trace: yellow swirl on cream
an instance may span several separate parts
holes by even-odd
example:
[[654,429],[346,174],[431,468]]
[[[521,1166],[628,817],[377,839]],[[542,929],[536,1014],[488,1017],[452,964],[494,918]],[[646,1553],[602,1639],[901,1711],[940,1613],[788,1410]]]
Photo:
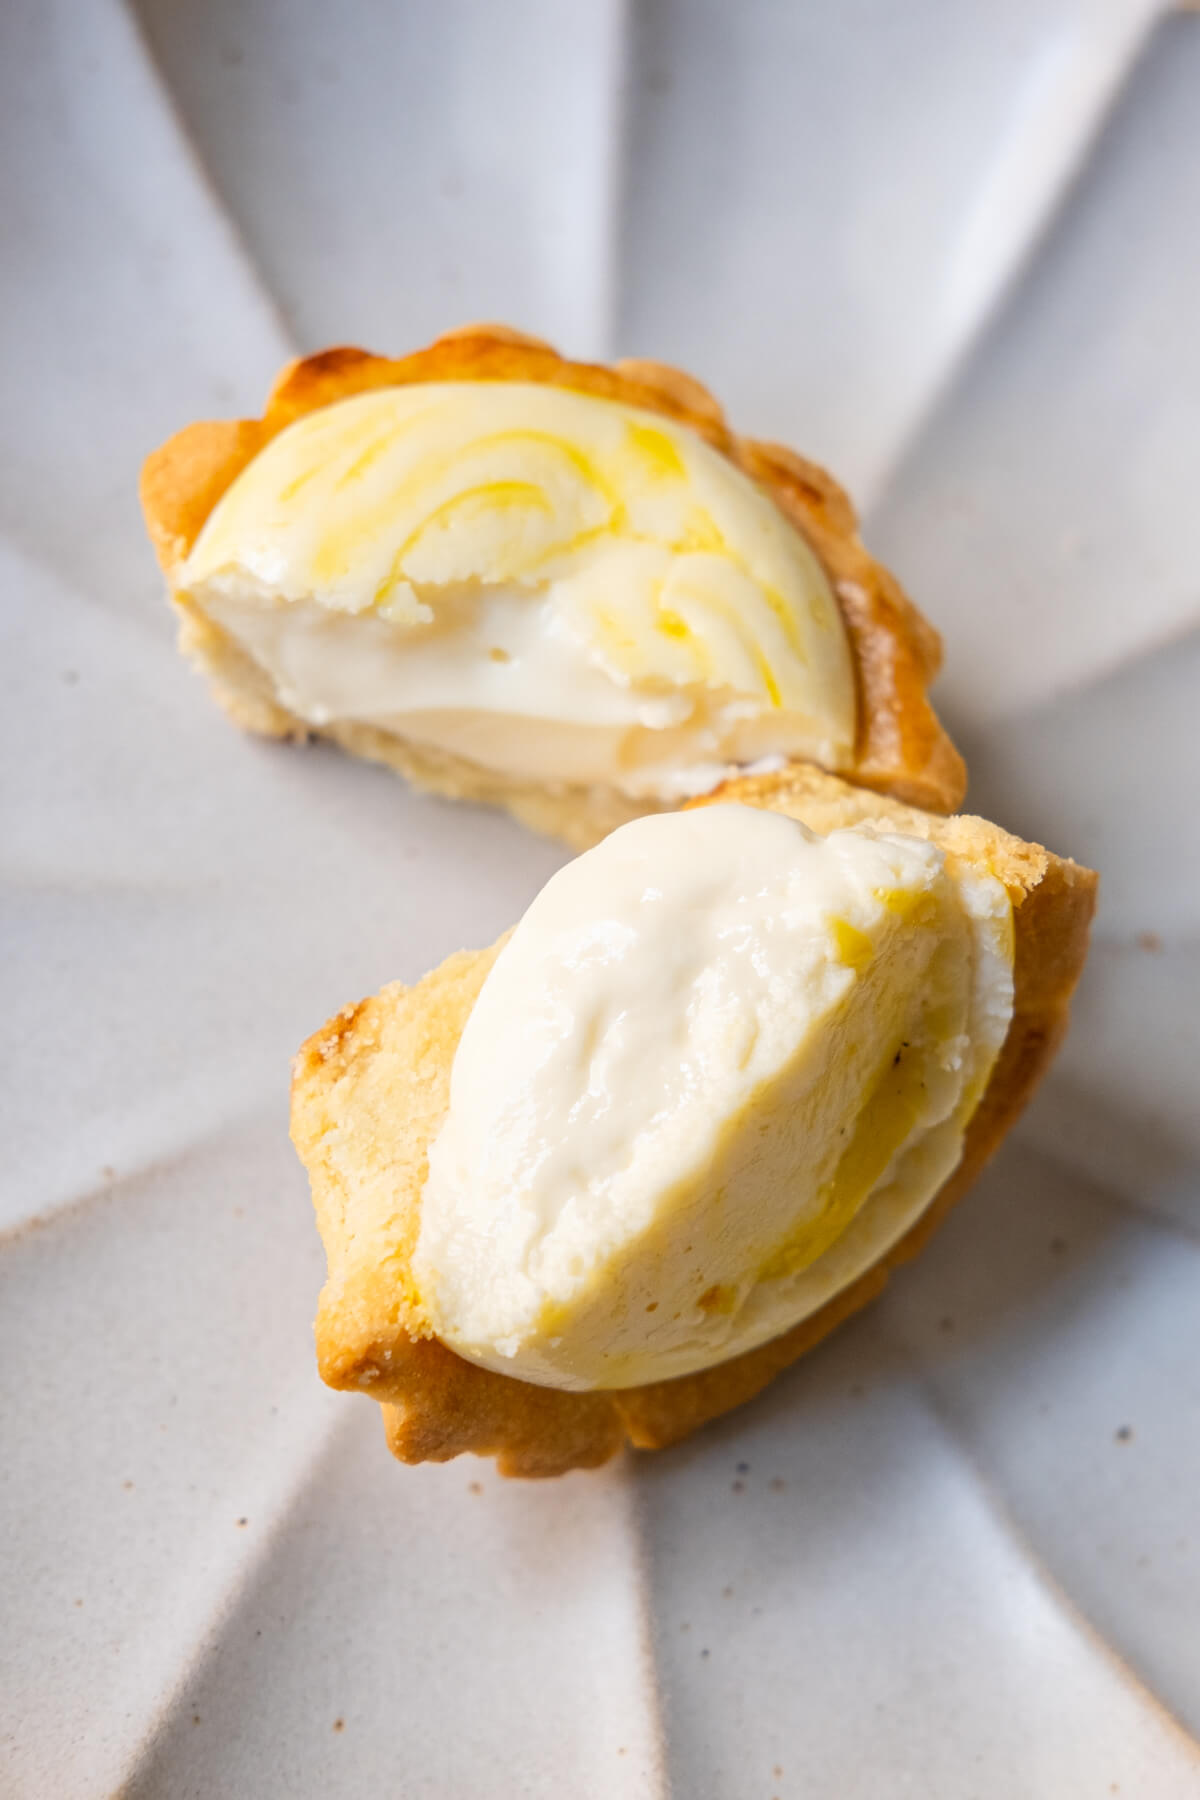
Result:
[[336,720],[359,720],[522,779],[606,784],[641,799],[673,799],[709,788],[735,767],[767,757],[808,757],[834,769],[851,765],[855,734],[854,680],[845,630],[829,581],[809,546],[752,480],[689,429],[639,409],[553,387],[517,382],[445,382],[375,390],[324,408],[293,423],[252,461],[217,504],[174,584],[266,669],[281,704],[317,728]]

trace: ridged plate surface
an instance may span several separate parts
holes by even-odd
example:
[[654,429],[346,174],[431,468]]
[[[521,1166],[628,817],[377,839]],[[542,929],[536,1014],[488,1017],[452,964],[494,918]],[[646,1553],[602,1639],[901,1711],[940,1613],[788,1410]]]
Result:
[[[0,1240],[0,1788],[25,1800],[112,1796],[607,1796],[1182,1800],[1200,1793],[1200,612],[1200,16],[1133,0],[776,4],[771,0],[408,0],[193,0],[13,0],[0,11],[0,557],[4,1054]],[[508,1485],[474,1462],[404,1471],[386,1457],[375,1409],[320,1388],[309,1333],[322,1259],[285,1124],[288,1055],[337,1006],[506,927],[560,859],[504,820],[416,798],[382,772],[238,737],[178,660],[134,498],[143,453],[188,418],[257,410],[275,368],[298,349],[355,340],[393,351],[476,317],[509,318],[579,354],[657,355],[703,374],[742,427],[827,459],[864,501],[870,534],[948,637],[941,701],[972,761],[975,805],[1102,868],[1104,903],[1071,1043],[1026,1124],[919,1264],[878,1305],[751,1406],[681,1449],[544,1486]]]

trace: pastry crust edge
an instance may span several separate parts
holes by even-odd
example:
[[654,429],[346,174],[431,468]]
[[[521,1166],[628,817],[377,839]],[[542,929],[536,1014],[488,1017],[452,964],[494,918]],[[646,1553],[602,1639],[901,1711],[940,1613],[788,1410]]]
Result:
[[824,832],[868,818],[932,840],[974,864],[987,863],[1005,884],[1015,909],[1014,1009],[1012,1023],[981,1103],[969,1123],[961,1163],[916,1223],[876,1265],[784,1335],[706,1371],[636,1388],[576,1394],[538,1386],[471,1365],[427,1333],[406,1271],[416,1235],[427,1150],[447,1105],[450,1067],[462,1026],[500,946],[454,955],[410,989],[398,983],[338,1015],[303,1045],[293,1065],[292,1136],[308,1172],[330,1269],[315,1322],[320,1373],[335,1388],[367,1393],[382,1404],[389,1447],[401,1461],[445,1460],[464,1452],[496,1457],[501,1474],[539,1477],[603,1463],[626,1443],[642,1449],[666,1447],[751,1397],[882,1290],[891,1272],[916,1254],[976,1177],[1027,1102],[1066,1031],[1070,998],[1085,960],[1097,882],[1093,872],[970,816],[943,818],[907,808],[809,767],[797,766],[776,775],[741,778],[696,805],[729,799],[788,813]]
[[[269,441],[300,416],[366,390],[416,382],[478,379],[542,382],[641,407],[691,427],[763,487],[813,549],[830,579],[848,634],[854,664],[858,723],[854,770],[841,771],[860,784],[930,810],[948,812],[961,802],[966,786],[965,765],[933,711],[927,691],[941,664],[941,639],[894,578],[862,545],[852,502],[826,471],[784,446],[734,435],[713,396],[690,375],[662,363],[626,359],[609,366],[569,361],[543,342],[501,325],[480,324],[445,334],[424,349],[396,361],[351,347],[334,347],[287,365],[274,384],[262,419],[192,423],[150,454],[142,469],[140,495],[149,536],[169,583],[222,494]],[[183,600],[180,647],[211,681],[215,697],[233,720],[247,730],[280,738],[327,737],[357,755],[386,764],[421,788],[505,806],[526,823],[581,848],[650,808],[596,788],[516,786],[462,759],[431,753],[397,736],[353,723],[315,729],[277,703],[265,675],[219,627]]]

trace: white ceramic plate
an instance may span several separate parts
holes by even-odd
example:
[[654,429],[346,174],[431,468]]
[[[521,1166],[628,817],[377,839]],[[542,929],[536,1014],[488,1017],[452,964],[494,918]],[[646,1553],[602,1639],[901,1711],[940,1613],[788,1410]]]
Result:
[[[720,0],[443,0],[442,4],[13,0],[0,11],[0,411],[5,953],[0,1368],[3,1374],[0,1786],[15,1797],[596,1795],[945,1797],[1194,1796],[1200,1788],[1200,855],[1196,714],[1200,693],[1200,17],[1133,0],[722,5]],[[190,417],[257,409],[276,366],[296,348],[350,340],[401,350],[451,322],[505,316],[581,352],[675,359],[709,379],[739,424],[826,458],[868,504],[868,532],[948,635],[942,704],[971,757],[977,806],[1102,868],[1104,904],[1071,1044],[1017,1140],[888,1298],[749,1407],[679,1450],[540,1487],[501,1483],[486,1463],[403,1470],[386,1456],[376,1410],[321,1389],[308,1336],[322,1260],[284,1122],[288,1054],[336,1006],[504,928],[558,862],[557,852],[500,819],[415,798],[382,772],[238,737],[178,660],[133,496],[141,455]]]

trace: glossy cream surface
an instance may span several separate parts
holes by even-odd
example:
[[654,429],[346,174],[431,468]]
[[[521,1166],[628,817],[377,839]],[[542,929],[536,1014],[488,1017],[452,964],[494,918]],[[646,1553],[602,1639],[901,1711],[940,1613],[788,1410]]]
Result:
[[436,1333],[466,1358],[538,1383],[578,1389],[628,1386],[707,1367],[777,1335],[818,1308],[878,1258],[915,1221],[952,1170],[1012,1015],[1012,910],[999,880],[952,864],[934,844],[861,826],[820,837],[785,816],[732,804],[630,823],[552,877],[497,957],[466,1024],[453,1065],[448,1116],[431,1151],[412,1275]]
[[633,407],[537,383],[457,381],[370,391],[295,421],[248,465],[216,506],[173,584],[255,658],[284,706],[318,729],[335,721],[364,722],[519,780],[604,785],[652,803],[705,791],[738,768],[768,757],[805,757],[834,769],[852,766],[856,721],[854,681],[845,627],[822,565],[769,497],[743,472],[688,428]]

